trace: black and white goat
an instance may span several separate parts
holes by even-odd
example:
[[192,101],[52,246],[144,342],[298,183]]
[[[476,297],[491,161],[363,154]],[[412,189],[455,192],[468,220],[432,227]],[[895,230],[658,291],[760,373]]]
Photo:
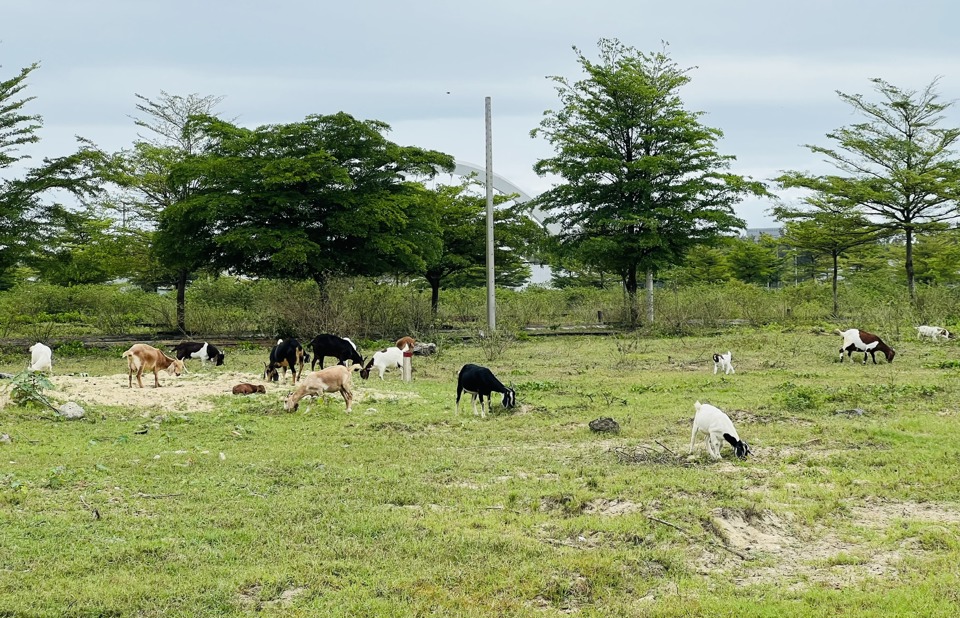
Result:
[[515,407],[516,403],[516,395],[514,390],[503,385],[488,368],[472,364],[466,364],[459,370],[456,399],[456,413],[459,414],[459,405],[462,392],[470,393],[473,405],[474,415],[477,415],[476,399],[480,398],[480,415],[485,419],[484,402],[485,396],[490,408],[491,392],[503,393],[502,406],[508,409]]
[[724,376],[735,372],[732,363],[732,354],[729,350],[726,354],[713,353],[714,367],[714,375],[716,375],[719,369],[724,369]]
[[690,452],[694,450],[697,433],[706,433],[706,446],[708,454],[714,459],[721,459],[720,451],[722,444],[722,439],[726,441],[734,448],[736,456],[742,460],[752,453],[747,443],[741,440],[730,418],[719,409],[714,406],[696,401],[694,405],[696,411],[691,435]]
[[337,358],[338,364],[345,365],[347,360],[359,365],[363,364],[363,359],[360,355],[355,344],[349,338],[343,338],[330,334],[321,334],[314,337],[309,344],[313,351],[314,356],[311,362],[311,369],[313,371],[318,361],[321,369],[323,369],[324,357],[332,357]]
[[867,363],[867,355],[869,354],[873,360],[873,364],[877,364],[875,356],[876,352],[882,352],[888,363],[892,363],[896,352],[882,341],[877,335],[864,331],[856,329],[849,329],[845,331],[836,330],[835,332],[843,337],[843,341],[839,351],[841,364],[843,362],[844,352],[846,352],[848,357],[852,360],[852,353],[861,351],[864,355],[863,364]]
[[369,378],[371,368],[375,367],[379,373],[379,378],[383,381],[385,371],[389,368],[398,368],[402,369],[403,357],[403,351],[397,347],[390,347],[385,349],[375,352],[367,363],[360,371],[361,378],[365,380]]
[[208,360],[214,362],[216,366],[221,366],[224,362],[224,353],[213,345],[206,342],[182,342],[172,348],[172,350],[178,360],[195,359],[200,359],[204,367]]

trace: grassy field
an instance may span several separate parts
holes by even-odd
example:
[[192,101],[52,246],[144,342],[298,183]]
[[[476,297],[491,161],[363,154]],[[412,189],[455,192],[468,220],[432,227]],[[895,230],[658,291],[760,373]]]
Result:
[[[131,393],[121,359],[111,356],[56,358],[57,400],[74,399],[88,410],[85,420],[64,422],[47,409],[8,406],[0,412],[0,431],[11,439],[0,444],[0,616],[550,616],[957,616],[960,607],[960,344],[887,340],[899,352],[894,364],[837,363],[838,335],[745,329],[692,338],[546,337],[517,342],[490,362],[476,345],[445,345],[434,358],[414,358],[415,380],[408,384],[389,371],[386,380],[355,381],[358,400],[349,416],[339,396],[305,401],[296,414],[281,411],[289,385],[268,387],[268,394],[241,399],[218,387],[194,402],[174,397],[181,389],[257,378],[266,350],[228,350],[226,366],[201,368],[197,360],[182,379],[162,375],[163,389]],[[517,389],[519,408],[482,418],[453,412],[457,368],[465,362],[485,364]],[[693,404],[698,399],[726,410],[755,454],[743,462],[725,444],[723,461],[709,461],[701,444],[688,456]],[[711,353],[732,350],[736,375],[714,375]],[[593,434],[587,424],[600,416],[615,418],[620,434]],[[113,389],[132,398],[114,405],[93,402],[93,394]],[[0,371],[17,372],[27,362],[7,355]],[[90,399],[71,386],[82,371]]]

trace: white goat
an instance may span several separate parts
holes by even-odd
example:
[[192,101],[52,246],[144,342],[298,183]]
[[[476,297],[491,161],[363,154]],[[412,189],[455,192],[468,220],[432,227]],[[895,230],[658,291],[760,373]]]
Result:
[[918,330],[918,339],[929,338],[935,341],[941,339],[949,339],[954,338],[954,334],[944,328],[935,326],[922,325],[915,328]]
[[31,362],[29,370],[34,371],[44,371],[52,373],[52,349],[42,343],[38,342],[29,348],[31,355]]
[[719,369],[723,369],[725,375],[735,373],[735,371],[732,365],[732,354],[729,350],[726,354],[713,354],[714,366],[714,375],[716,375]]
[[288,411],[297,410],[299,402],[305,396],[317,396],[327,392],[332,393],[339,392],[343,397],[346,404],[346,412],[351,412],[353,396],[351,380],[352,368],[342,365],[335,365],[318,371],[312,372],[302,379],[299,385],[287,398],[283,408]]
[[741,440],[730,418],[718,408],[709,404],[702,404],[697,400],[694,405],[696,411],[691,436],[690,452],[693,452],[698,431],[707,434],[706,441],[706,447],[709,455],[714,459],[721,459],[720,451],[722,444],[722,440],[726,440],[735,450],[736,456],[742,460],[752,453],[747,443]]
[[372,367],[378,368],[380,380],[383,380],[386,369],[395,367],[402,368],[403,358],[403,353],[400,348],[394,346],[375,352],[371,358],[360,372],[361,379],[368,379]]

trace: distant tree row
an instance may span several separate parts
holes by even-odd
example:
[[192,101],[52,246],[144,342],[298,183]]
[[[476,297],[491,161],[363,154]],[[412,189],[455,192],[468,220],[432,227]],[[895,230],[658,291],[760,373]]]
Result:
[[[912,299],[916,280],[954,282],[958,271],[957,232],[960,163],[954,151],[960,130],[942,127],[948,103],[939,101],[935,80],[919,93],[873,79],[879,102],[838,92],[863,120],[827,134],[830,146],[805,146],[834,165],[834,175],[787,171],[769,182],[782,189],[801,189],[803,198],[785,204],[763,183],[728,171],[735,158],[716,149],[723,132],[701,123],[703,112],[686,110],[679,90],[692,80],[665,52],[640,52],[615,40],[601,39],[596,60],[573,48],[583,73],[579,80],[554,76],[560,106],[547,112],[530,135],[548,140],[555,154],[535,163],[534,171],[560,180],[528,204],[498,209],[497,230],[498,281],[517,286],[528,278],[530,258],[553,266],[557,283],[621,284],[629,300],[631,324],[640,321],[639,289],[646,278],[648,322],[653,320],[654,278],[688,281],[740,280],[764,285],[808,278],[833,281],[834,301],[844,268],[882,268],[901,263]],[[361,276],[422,283],[430,288],[435,311],[441,287],[482,284],[485,254],[484,199],[471,180],[455,186],[434,184],[437,173],[454,167],[451,155],[389,141],[389,125],[344,114],[311,115],[299,122],[246,128],[218,116],[219,97],[162,93],[154,99],[139,95],[134,122],[144,131],[133,144],[117,153],[105,153],[81,139],[76,153],[12,174],[13,164],[24,165],[22,149],[36,141],[41,119],[24,111],[31,98],[21,95],[34,64],[0,85],[0,184],[0,287],[29,276],[63,285],[127,278],[147,288],[170,284],[177,289],[178,322],[183,329],[186,286],[199,273],[326,281],[334,277]],[[768,199],[785,232],[781,240],[740,241],[736,205],[749,196]],[[522,210],[538,206],[561,232],[550,238]],[[497,196],[502,207],[512,196]]]

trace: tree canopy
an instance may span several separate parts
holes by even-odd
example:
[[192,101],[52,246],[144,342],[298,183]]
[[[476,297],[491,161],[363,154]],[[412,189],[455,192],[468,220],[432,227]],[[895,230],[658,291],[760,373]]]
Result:
[[680,262],[691,247],[711,241],[744,225],[732,208],[748,194],[763,195],[764,185],[727,172],[734,157],[720,154],[715,147],[723,132],[700,123],[701,113],[686,111],[678,91],[690,81],[687,70],[679,68],[664,52],[644,53],[610,39],[599,40],[599,61],[594,61],[573,47],[585,77],[578,81],[552,76],[562,107],[547,112],[532,136],[543,136],[555,148],[555,155],[537,162],[533,168],[539,175],[556,174],[562,181],[534,200],[548,214],[547,223],[561,224],[560,240],[584,262],[619,274],[632,301],[632,319],[637,318],[636,299],[639,271],[650,272]]

